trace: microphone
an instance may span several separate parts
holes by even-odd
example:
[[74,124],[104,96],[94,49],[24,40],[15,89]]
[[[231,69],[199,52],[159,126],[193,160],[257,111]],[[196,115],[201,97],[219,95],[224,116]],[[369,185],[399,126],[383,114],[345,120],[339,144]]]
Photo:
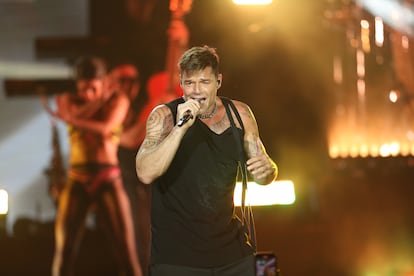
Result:
[[194,118],[192,114],[190,109],[186,110],[188,111],[185,111],[184,115],[180,118],[177,124],[180,128],[182,126],[189,121],[189,120]]

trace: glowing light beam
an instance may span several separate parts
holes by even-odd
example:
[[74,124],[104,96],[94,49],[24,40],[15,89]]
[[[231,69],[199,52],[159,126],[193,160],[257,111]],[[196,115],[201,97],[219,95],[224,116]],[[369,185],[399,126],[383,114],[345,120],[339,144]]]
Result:
[[8,194],[5,190],[1,189],[0,190],[0,215],[4,215],[8,213]]
[[239,5],[264,5],[271,4],[272,2],[272,0],[233,0],[233,3]]
[[368,11],[375,16],[381,17],[387,24],[393,27],[403,33],[410,35],[414,35],[414,5],[406,3],[402,4],[402,3],[396,0],[381,0],[379,4],[378,0],[353,0],[358,4],[364,7]]
[[[252,206],[285,205],[290,205],[294,203],[296,199],[295,195],[294,186],[293,182],[288,180],[275,181],[267,185],[260,185],[254,182],[248,182],[247,185],[246,200],[246,204],[250,204]],[[241,206],[242,183],[237,181],[234,193],[234,202],[235,206]]]

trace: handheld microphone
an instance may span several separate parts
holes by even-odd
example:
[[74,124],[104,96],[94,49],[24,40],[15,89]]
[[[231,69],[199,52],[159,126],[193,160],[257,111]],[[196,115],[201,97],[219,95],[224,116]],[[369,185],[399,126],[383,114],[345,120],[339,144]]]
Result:
[[180,118],[177,124],[180,127],[184,125],[186,123],[191,119],[193,119],[193,114],[192,116],[191,110],[187,109],[189,110],[185,111],[184,115]]

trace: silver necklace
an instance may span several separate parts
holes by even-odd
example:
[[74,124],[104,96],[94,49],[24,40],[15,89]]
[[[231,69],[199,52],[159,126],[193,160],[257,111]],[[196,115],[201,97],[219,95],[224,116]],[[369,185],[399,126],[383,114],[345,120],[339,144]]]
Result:
[[201,114],[197,116],[200,119],[208,119],[213,117],[216,113],[218,108],[217,109],[217,105],[215,102],[214,107],[214,108],[212,112],[208,114]]

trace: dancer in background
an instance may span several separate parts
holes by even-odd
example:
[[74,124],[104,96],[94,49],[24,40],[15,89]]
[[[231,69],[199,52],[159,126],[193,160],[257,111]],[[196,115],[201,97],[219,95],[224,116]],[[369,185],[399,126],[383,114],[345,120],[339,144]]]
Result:
[[123,180],[123,184],[131,202],[132,218],[134,226],[137,251],[143,274],[147,276],[147,270],[149,265],[150,247],[150,186],[144,184],[138,180],[135,167],[135,156],[145,136],[145,120],[143,115],[141,115],[143,104],[139,102],[140,88],[140,83],[139,72],[136,66],[130,63],[120,63],[111,70],[111,77],[116,84],[117,91],[126,95],[130,102],[130,107],[123,123],[123,129],[120,135],[120,142],[118,150],[118,155],[119,163]]
[[78,59],[74,67],[76,84],[77,89],[76,93],[64,93],[56,96],[57,109],[54,115],[67,124],[70,149],[68,179],[63,191],[60,196],[55,228],[55,249],[52,270],[52,276],[73,275],[74,266],[88,213],[93,210],[97,212],[97,216],[113,245],[113,251],[119,262],[119,269],[122,275],[141,276],[142,274],[137,257],[134,236],[134,232],[129,201],[122,184],[121,174],[117,155],[121,131],[130,103],[125,94],[112,91],[104,59],[96,57],[86,57]]

